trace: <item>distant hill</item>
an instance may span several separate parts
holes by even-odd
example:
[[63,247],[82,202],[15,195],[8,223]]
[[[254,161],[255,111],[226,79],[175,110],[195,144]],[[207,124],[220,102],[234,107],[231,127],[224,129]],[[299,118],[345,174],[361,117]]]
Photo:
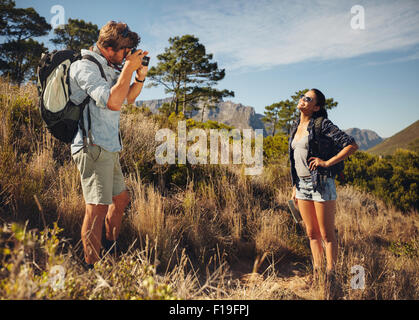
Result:
[[[192,118],[198,121],[203,121],[212,120],[232,126],[239,129],[263,129],[266,137],[266,130],[264,122],[261,121],[263,115],[256,113],[254,108],[250,106],[245,106],[239,103],[234,103],[230,101],[220,101],[214,109],[205,109],[204,115],[202,117],[202,110],[192,112]],[[167,99],[144,100],[136,101],[136,106],[145,106],[149,108],[152,113],[157,113],[159,108],[165,103],[170,103],[171,98],[165,98]]]
[[382,138],[375,132],[371,130],[361,129],[355,128],[352,128],[345,130],[345,132],[355,138],[356,141],[361,151],[362,150],[366,150],[371,148],[383,141],[383,138]]
[[372,148],[367,150],[367,152],[377,155],[390,155],[394,153],[397,148],[402,148],[412,150],[418,152],[419,150],[419,120],[397,133],[391,137],[384,140],[384,141]]

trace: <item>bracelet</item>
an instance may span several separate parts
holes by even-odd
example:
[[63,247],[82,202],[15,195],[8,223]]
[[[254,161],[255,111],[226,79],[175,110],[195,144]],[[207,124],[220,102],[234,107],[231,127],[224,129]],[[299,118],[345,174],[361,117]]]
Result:
[[145,81],[145,77],[143,80],[139,80],[136,76],[135,79],[135,81],[140,83],[144,83]]

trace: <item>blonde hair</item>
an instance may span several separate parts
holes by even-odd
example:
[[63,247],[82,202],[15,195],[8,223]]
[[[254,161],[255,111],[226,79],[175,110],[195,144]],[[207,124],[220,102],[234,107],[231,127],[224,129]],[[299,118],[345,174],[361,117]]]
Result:
[[100,29],[99,37],[97,43],[100,47],[106,48],[111,47],[115,51],[125,48],[135,48],[138,44],[140,42],[140,38],[138,34],[129,30],[127,24],[120,22],[110,21]]

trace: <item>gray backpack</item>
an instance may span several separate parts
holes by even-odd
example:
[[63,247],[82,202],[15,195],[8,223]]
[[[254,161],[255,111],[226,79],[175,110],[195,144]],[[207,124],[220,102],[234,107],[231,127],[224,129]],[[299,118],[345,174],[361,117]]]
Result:
[[45,123],[48,130],[54,137],[66,143],[72,142],[80,126],[82,130],[84,143],[87,144],[87,136],[90,130],[91,123],[90,118],[90,112],[88,112],[88,130],[84,127],[83,114],[83,110],[88,104],[90,100],[89,96],[79,105],[74,104],[70,99],[71,92],[69,84],[69,69],[71,64],[75,61],[82,59],[86,59],[95,63],[98,67],[103,78],[107,80],[104,71],[100,63],[91,55],[82,55],[78,52],[71,50],[55,50],[52,52],[43,54],[39,63],[37,72],[38,78],[38,84],[39,106],[42,118]]

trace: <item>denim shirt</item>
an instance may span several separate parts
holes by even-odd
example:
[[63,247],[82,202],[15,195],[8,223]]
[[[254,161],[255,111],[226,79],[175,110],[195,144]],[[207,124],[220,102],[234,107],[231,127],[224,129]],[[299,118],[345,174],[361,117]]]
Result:
[[[91,123],[91,136],[93,141],[88,141],[89,143],[98,145],[106,150],[110,152],[119,152],[122,148],[119,132],[120,111],[113,111],[107,108],[107,104],[112,86],[116,83],[120,73],[112,67],[108,66],[107,59],[93,51],[81,49],[81,55],[92,55],[102,66],[106,76],[107,80],[102,77],[99,68],[94,62],[84,59],[78,60],[71,64],[69,74],[71,95],[70,98],[75,104],[80,104],[89,95],[91,98],[89,103],[84,110],[83,117],[85,125],[86,131],[88,130],[88,121],[87,110],[90,109]],[[82,132],[79,125],[79,129],[71,145],[71,153],[73,154],[79,151],[83,146],[83,139]]]
[[[307,162],[310,157],[318,157],[325,161],[334,156],[333,152],[335,145],[338,149],[342,149],[347,146],[354,143],[355,139],[341,130],[328,119],[326,118],[323,120],[321,128],[321,137],[319,138],[320,150],[319,149],[320,155],[314,155],[313,151],[314,139],[314,120],[312,117],[307,127],[309,133],[308,138],[308,144],[309,148],[307,158]],[[289,155],[291,167],[291,173],[292,185],[298,187],[298,183],[299,179],[295,167],[295,163],[294,154],[291,145],[300,122],[300,118],[293,123],[290,131],[289,144]],[[328,168],[319,167],[309,172],[310,173],[314,191],[322,187],[323,181],[328,177],[332,177],[330,169]]]

